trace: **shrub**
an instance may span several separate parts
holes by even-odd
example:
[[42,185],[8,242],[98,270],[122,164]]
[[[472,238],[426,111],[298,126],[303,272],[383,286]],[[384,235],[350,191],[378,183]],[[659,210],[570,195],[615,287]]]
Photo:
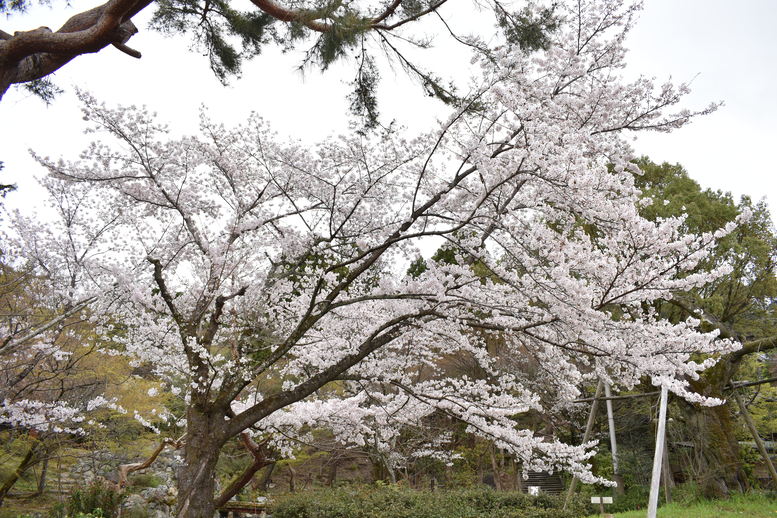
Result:
[[[648,503],[650,488],[644,485],[634,485],[636,486],[627,487],[623,495],[619,495],[614,498],[613,503],[606,506],[606,511],[610,513],[615,513],[645,509]],[[660,497],[663,498],[663,491]]]
[[77,490],[72,493],[65,502],[55,505],[50,512],[50,518],[117,518],[123,495],[105,484],[96,483],[83,490]]
[[292,494],[276,498],[272,506],[273,518],[578,518],[586,515],[587,509],[578,498],[567,510],[562,510],[564,499],[549,495],[531,496],[518,492],[497,492],[490,489],[479,489],[431,492],[405,489],[395,486],[309,491],[299,494]]

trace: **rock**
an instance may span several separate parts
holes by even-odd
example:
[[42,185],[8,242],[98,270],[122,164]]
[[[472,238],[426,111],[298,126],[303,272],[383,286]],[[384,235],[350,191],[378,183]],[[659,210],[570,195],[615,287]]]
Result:
[[149,504],[153,504],[174,505],[175,501],[176,493],[172,487],[164,486],[165,485],[154,488],[145,489],[139,493]]
[[131,494],[123,501],[121,506],[123,510],[131,511],[132,510],[145,510],[147,507],[147,503],[145,499],[140,495],[136,494]]

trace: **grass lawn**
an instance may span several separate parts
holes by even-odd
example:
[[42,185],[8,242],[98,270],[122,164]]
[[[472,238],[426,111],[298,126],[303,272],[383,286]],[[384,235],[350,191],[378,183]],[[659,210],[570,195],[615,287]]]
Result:
[[[693,504],[675,504],[660,506],[657,514],[658,518],[771,518],[777,518],[777,499],[771,499],[763,495],[754,494],[752,495],[739,495],[728,500],[706,501]],[[647,510],[641,510],[614,514],[615,518],[644,518]]]

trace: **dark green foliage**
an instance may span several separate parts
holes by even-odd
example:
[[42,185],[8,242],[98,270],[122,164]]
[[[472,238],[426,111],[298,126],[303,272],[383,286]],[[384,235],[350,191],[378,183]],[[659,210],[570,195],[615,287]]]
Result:
[[424,10],[430,7],[433,1],[427,0],[405,0],[400,4],[399,8],[403,14],[408,17],[412,16],[416,16]]
[[[749,441],[744,443],[740,442],[739,445],[739,454],[742,464],[743,471],[747,477],[748,481],[751,486],[756,488],[760,487],[760,483],[754,472],[756,466],[763,463],[763,460],[754,443]],[[752,439],[752,437],[747,437],[748,439]]]
[[656,164],[644,157],[636,161],[643,173],[635,178],[635,185],[642,190],[645,197],[653,198],[654,202],[641,210],[641,215],[650,220],[686,214],[685,228],[691,232],[707,232],[716,230],[735,218],[738,212],[737,208],[730,194],[711,190],[703,190],[697,182],[689,177],[683,167],[677,164]]
[[[623,495],[616,496],[613,500],[613,504],[606,505],[606,511],[610,513],[617,513],[621,512],[645,509],[648,503],[650,488],[645,485],[635,485],[637,486],[627,487]],[[596,494],[607,495],[608,491],[602,491]],[[663,492],[660,496],[663,502]]]
[[230,76],[239,74],[243,58],[247,59],[259,54],[262,46],[275,36],[271,28],[276,19],[260,11],[239,11],[229,7],[229,2],[222,0],[159,0],[151,24],[153,28],[169,34],[184,32],[193,32],[196,46],[206,51],[209,58],[211,69],[220,81],[226,82]]
[[[13,191],[17,189],[15,184],[0,184],[0,198],[4,198],[8,193]],[[4,166],[3,162],[0,161],[0,172],[3,170]]]
[[496,13],[498,26],[502,29],[508,41],[522,49],[531,51],[543,49],[547,49],[550,43],[549,35],[558,28],[558,21],[554,15],[554,6],[540,10],[538,17],[533,15],[531,9],[526,8],[514,13],[510,12],[500,4],[496,2]]
[[345,16],[337,21],[342,23],[333,26],[332,30],[322,33],[313,48],[313,54],[310,54],[320,65],[324,71],[333,63],[345,55],[347,50],[353,48],[358,42],[360,37],[368,28],[368,22],[360,19],[354,16]]
[[532,497],[519,492],[498,492],[488,489],[430,492],[405,489],[394,486],[378,487],[346,490],[312,491],[280,497],[273,505],[272,513],[275,518],[574,518],[586,516],[587,508],[581,499],[575,502],[563,511],[563,498],[547,495]]
[[279,270],[285,278],[289,280],[295,285],[295,290],[291,293],[297,297],[308,283],[318,281],[318,275],[323,271],[332,271],[335,275],[335,281],[339,282],[346,278],[350,272],[349,266],[336,266],[347,258],[334,251],[323,251],[319,252],[311,252],[299,258],[294,262],[289,262],[282,265]]
[[451,265],[455,265],[459,264],[456,256],[457,250],[453,247],[448,245],[444,245],[438,249],[432,257],[432,259],[435,263],[442,264]]
[[50,105],[56,97],[64,91],[53,83],[49,78],[42,78],[22,84],[23,88],[39,98],[47,105]]
[[362,53],[356,77],[352,83],[354,89],[349,96],[350,106],[350,110],[352,114],[362,121],[362,125],[365,130],[370,130],[378,127],[378,103],[376,95],[376,88],[380,78],[379,72],[372,58],[362,45]]
[[[777,236],[767,206],[763,202],[755,203],[747,196],[736,202],[730,194],[701,188],[679,165],[655,164],[644,158],[636,161],[643,173],[635,178],[635,183],[653,203],[640,209],[643,215],[650,220],[684,216],[684,232],[695,234],[713,231],[726,225],[744,212],[751,212],[751,217],[718,242],[711,256],[697,268],[705,269],[726,265],[733,271],[700,288],[675,296],[676,303],[661,303],[656,306],[662,317],[675,322],[687,319],[689,308],[696,313],[702,309],[706,318],[699,327],[706,332],[718,328],[745,343],[774,335],[777,323]],[[687,456],[683,463],[684,477],[699,484],[695,492],[709,496],[723,496],[746,487],[748,475],[737,441],[735,417],[727,406],[707,408],[677,403],[669,432],[674,440],[692,443],[696,453]],[[691,382],[691,388],[700,393],[717,397],[726,397],[724,389],[732,379],[762,379],[772,375],[768,355],[772,354],[767,347],[751,357],[729,356]]]
[[29,7],[31,3],[26,0],[0,0],[0,15],[4,15],[8,16],[12,13],[24,13]]
[[[307,52],[303,65],[313,63],[324,70],[337,60],[347,57],[350,51],[361,45],[362,51],[356,54],[357,72],[350,97],[351,111],[365,121],[364,129],[375,129],[378,116],[376,91],[379,76],[373,60],[364,51],[366,36],[373,31],[372,18],[376,13],[363,12],[356,4],[343,0],[322,1],[310,7],[294,8],[294,20],[277,23],[276,19],[261,11],[239,11],[232,8],[227,0],[158,0],[151,27],[170,34],[185,33],[193,34],[195,46],[205,51],[209,57],[211,69],[223,83],[231,76],[239,74],[243,60],[257,55],[265,44],[274,43],[291,50],[299,42],[315,35],[312,45]],[[557,27],[552,8],[542,10],[538,16],[531,15],[528,9],[513,13],[496,3],[496,19],[509,41],[526,49],[546,48],[549,43],[548,34]],[[419,80],[427,95],[438,98],[447,104],[458,105],[463,101],[456,93],[452,84],[412,63],[383,35],[377,38],[390,59],[396,59],[409,74]],[[403,18],[419,16],[435,4],[430,0],[407,0],[398,5],[397,13]],[[312,22],[327,27],[326,31],[312,31],[305,25]],[[418,46],[426,46],[425,42],[413,41]]]
[[691,233],[710,232],[724,226],[746,210],[753,213],[749,221],[739,224],[736,230],[721,240],[708,264],[703,264],[702,268],[728,263],[734,269],[731,273],[693,293],[695,303],[743,336],[749,339],[772,335],[776,321],[773,304],[777,297],[777,280],[774,275],[777,264],[777,237],[768,208],[763,202],[755,203],[748,197],[743,197],[737,204],[730,194],[719,191],[702,190],[698,183],[691,179],[680,165],[663,164],[657,165],[642,157],[637,163],[644,174],[636,178],[636,183],[646,196],[653,198],[654,202],[641,210],[645,217],[652,220],[686,214],[685,229]]
[[423,274],[428,268],[428,267],[423,257],[419,257],[412,262],[408,267],[407,274],[413,278],[416,278]]
[[83,490],[77,490],[73,492],[65,502],[55,505],[51,510],[49,516],[52,518],[65,518],[74,517],[82,513],[93,514],[107,518],[114,518],[118,516],[121,503],[124,496],[112,488],[102,484],[96,483]]

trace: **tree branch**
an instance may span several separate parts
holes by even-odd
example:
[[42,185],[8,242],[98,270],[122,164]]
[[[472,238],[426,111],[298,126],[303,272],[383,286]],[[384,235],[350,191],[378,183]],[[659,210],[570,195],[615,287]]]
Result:
[[151,466],[158,457],[167,446],[173,446],[176,450],[182,447],[184,436],[176,440],[167,438],[162,441],[145,461],[134,463],[120,465],[118,469],[118,485],[119,489],[126,487],[128,480],[128,475],[133,472],[145,469]]
[[435,11],[444,4],[448,0],[439,0],[425,9],[415,14],[393,24],[387,25],[378,24],[377,22],[373,22],[372,28],[389,31],[397,28],[405,24],[416,20],[430,13]]
[[[77,14],[70,18],[58,31],[53,32],[47,27],[17,32],[12,35],[3,32],[0,41],[0,99],[12,84],[21,83],[39,79],[55,71],[78,55],[96,52],[113,43],[124,45],[131,36],[137,33],[137,29],[131,21],[132,17],[154,0],[109,0],[105,4]],[[129,48],[129,54],[139,58],[139,53]]]
[[737,351],[730,353],[729,357],[732,362],[738,362],[745,356],[749,354],[768,351],[769,350],[777,348],[777,334],[765,338],[744,342],[742,348]]
[[305,10],[295,10],[286,8],[270,0],[251,0],[254,5],[264,12],[281,21],[299,23],[314,31],[323,33],[332,30],[332,25],[311,18],[312,12]]
[[5,355],[12,354],[22,346],[39,336],[43,333],[86,308],[90,304],[98,298],[94,296],[83,300],[77,303],[71,308],[60,315],[52,319],[30,331],[25,335],[14,341],[10,336],[0,343],[0,354]]
[[216,499],[214,503],[215,507],[218,508],[224,505],[244,487],[248,484],[253,477],[255,473],[264,467],[275,463],[277,460],[268,458],[267,444],[269,443],[269,438],[257,444],[246,431],[241,434],[241,439],[245,447],[253,457],[253,462],[237,477],[228,485]]
[[762,385],[768,383],[773,383],[777,382],[777,377],[768,378],[754,381],[744,382],[740,382],[732,381],[731,384],[724,387],[726,390],[730,390],[752,386]]
[[175,306],[172,295],[170,294],[163,276],[162,264],[159,260],[149,256],[147,258],[148,262],[152,264],[154,268],[153,277],[162,298],[171,313],[171,315],[182,332],[186,326],[183,317],[179,312]]
[[401,336],[405,328],[415,320],[434,315],[434,310],[424,310],[412,315],[405,315],[392,320],[383,325],[362,343],[356,353],[348,355],[329,367],[310,377],[293,388],[279,392],[270,396],[239,414],[227,422],[227,435],[236,435],[272,413],[293,403],[303,399],[339,376],[347,370],[357,364],[370,354]]

